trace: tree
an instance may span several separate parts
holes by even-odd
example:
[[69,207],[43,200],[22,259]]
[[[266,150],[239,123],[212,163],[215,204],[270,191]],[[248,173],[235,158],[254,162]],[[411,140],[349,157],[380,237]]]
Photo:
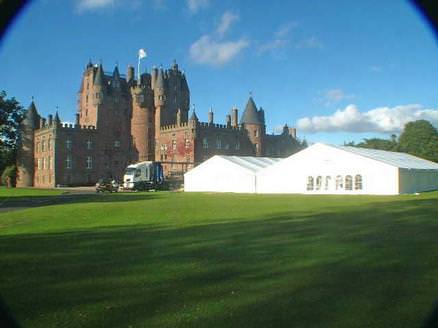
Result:
[[396,151],[398,146],[398,144],[395,136],[393,135],[390,140],[386,139],[375,138],[365,139],[361,142],[354,146],[358,147],[383,150],[390,151]]
[[15,164],[16,158],[17,144],[19,135],[18,131],[19,125],[23,118],[24,114],[24,109],[14,97],[7,99],[7,95],[5,91],[1,91],[0,94],[0,172],[3,172],[6,166]]
[[429,121],[423,120],[417,120],[419,121],[410,122],[406,124],[402,133],[399,139],[399,147],[400,151],[409,153],[410,154],[433,161],[438,162],[438,132]]

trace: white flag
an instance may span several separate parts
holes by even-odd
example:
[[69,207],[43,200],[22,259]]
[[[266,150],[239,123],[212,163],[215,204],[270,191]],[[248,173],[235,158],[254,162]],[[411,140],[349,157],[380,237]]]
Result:
[[139,59],[145,58],[147,55],[146,51],[143,49],[139,49],[138,55],[139,57]]

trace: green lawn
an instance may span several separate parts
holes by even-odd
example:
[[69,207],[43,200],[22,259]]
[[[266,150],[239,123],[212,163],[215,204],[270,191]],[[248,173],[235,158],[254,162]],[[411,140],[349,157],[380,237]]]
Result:
[[431,311],[438,296],[438,192],[394,197],[202,194],[156,192],[142,193],[93,195],[64,204],[0,213],[0,293],[24,327],[384,327],[419,327]]

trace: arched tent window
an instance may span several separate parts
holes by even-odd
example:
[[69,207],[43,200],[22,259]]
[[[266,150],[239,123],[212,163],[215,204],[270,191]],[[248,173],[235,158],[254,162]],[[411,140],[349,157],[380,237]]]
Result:
[[343,179],[341,175],[338,175],[336,178],[336,190],[342,190],[343,188]]
[[322,176],[317,176],[316,180],[316,184],[315,188],[316,190],[320,190],[321,189],[322,181]]
[[355,190],[361,190],[363,189],[362,176],[358,174],[358,175],[355,176]]
[[307,190],[310,191],[314,189],[314,180],[312,176],[308,176],[307,181]]
[[329,190],[331,178],[330,176],[326,176],[325,179],[325,184],[324,188],[325,190]]
[[353,180],[351,175],[347,175],[345,178],[345,190],[353,190]]

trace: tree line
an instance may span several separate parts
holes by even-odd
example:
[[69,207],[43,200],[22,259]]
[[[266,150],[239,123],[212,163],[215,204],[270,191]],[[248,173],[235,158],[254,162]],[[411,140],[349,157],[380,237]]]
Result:
[[417,120],[406,124],[400,136],[392,135],[389,139],[375,138],[364,139],[361,143],[356,143],[352,142],[344,143],[344,145],[351,146],[374,149],[399,152],[403,152],[432,161],[438,162],[438,131],[428,120]]

